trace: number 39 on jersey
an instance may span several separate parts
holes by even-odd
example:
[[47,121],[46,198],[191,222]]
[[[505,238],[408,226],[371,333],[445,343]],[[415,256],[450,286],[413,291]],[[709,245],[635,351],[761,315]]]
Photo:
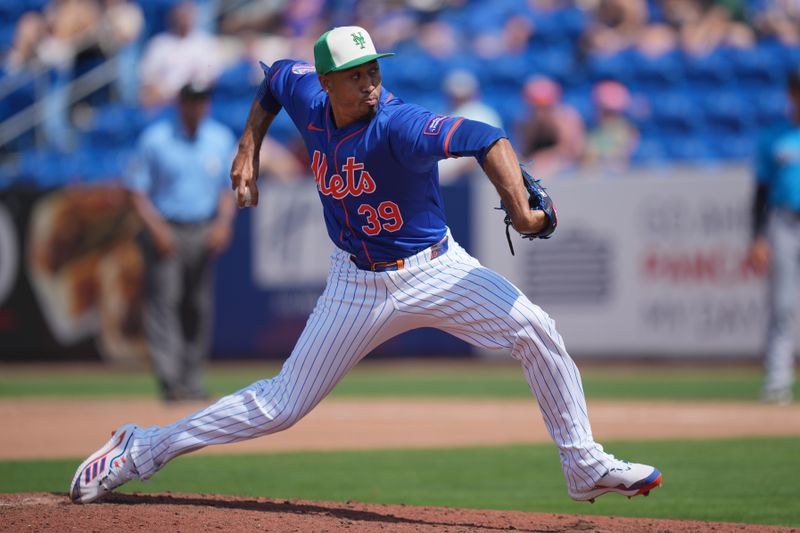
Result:
[[[312,170],[317,187],[321,194],[340,200],[348,196],[358,196],[375,192],[376,184],[369,172],[364,170],[364,163],[357,163],[354,157],[348,157],[346,161],[341,168],[341,174],[337,173],[332,174],[330,178],[326,180],[328,164],[326,155],[315,149],[313,154],[312,165]],[[403,218],[396,203],[389,201],[385,201],[376,206],[366,203],[361,204],[357,209],[357,213],[366,219],[366,223],[360,227],[367,236],[375,236],[384,230],[388,232],[395,232],[403,227]]]

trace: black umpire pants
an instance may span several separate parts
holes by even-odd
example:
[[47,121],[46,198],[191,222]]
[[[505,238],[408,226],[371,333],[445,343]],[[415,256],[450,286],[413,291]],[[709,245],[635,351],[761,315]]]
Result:
[[149,232],[144,231],[140,239],[146,266],[144,314],[144,329],[148,342],[154,371],[164,400],[203,399],[206,395],[203,385],[203,367],[209,353],[212,333],[214,259],[208,248],[207,242],[210,222],[194,223],[170,223],[176,242],[175,253],[166,257],[159,256]]

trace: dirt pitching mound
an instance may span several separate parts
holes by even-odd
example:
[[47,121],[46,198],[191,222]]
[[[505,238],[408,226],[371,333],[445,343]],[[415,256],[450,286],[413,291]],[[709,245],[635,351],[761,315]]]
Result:
[[101,504],[73,505],[65,494],[37,493],[33,494],[0,494],[0,531],[52,532],[86,531],[165,532],[223,531],[230,532],[267,531],[274,532],[338,531],[359,532],[461,532],[484,531],[567,532],[583,531],[604,532],[680,531],[685,532],[738,532],[791,531],[785,528],[709,522],[565,515],[503,511],[365,504],[352,502],[338,503],[209,495],[177,494],[111,494]]

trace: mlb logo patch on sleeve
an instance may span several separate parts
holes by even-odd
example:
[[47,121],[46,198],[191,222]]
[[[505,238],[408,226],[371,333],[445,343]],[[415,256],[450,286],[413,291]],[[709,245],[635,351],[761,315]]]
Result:
[[315,71],[315,66],[305,63],[299,63],[294,65],[293,65],[291,70],[293,74],[302,75],[310,73]]
[[450,116],[444,115],[434,115],[426,124],[424,130],[424,135],[437,135],[441,132],[442,126],[444,122]]

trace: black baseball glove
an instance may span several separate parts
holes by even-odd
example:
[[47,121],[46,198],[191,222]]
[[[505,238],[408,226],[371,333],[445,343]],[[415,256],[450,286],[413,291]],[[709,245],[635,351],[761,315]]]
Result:
[[[555,230],[557,225],[557,218],[555,206],[551,198],[540,184],[540,180],[533,178],[521,164],[521,174],[525,187],[529,194],[529,206],[531,210],[540,210],[544,211],[548,221],[545,227],[540,231],[536,233],[527,233],[521,234],[522,237],[532,240],[537,238],[546,239],[550,237]],[[511,218],[501,199],[500,207],[506,214],[504,220],[506,227],[506,234],[511,253],[514,255],[514,251],[509,229],[512,225]]]

